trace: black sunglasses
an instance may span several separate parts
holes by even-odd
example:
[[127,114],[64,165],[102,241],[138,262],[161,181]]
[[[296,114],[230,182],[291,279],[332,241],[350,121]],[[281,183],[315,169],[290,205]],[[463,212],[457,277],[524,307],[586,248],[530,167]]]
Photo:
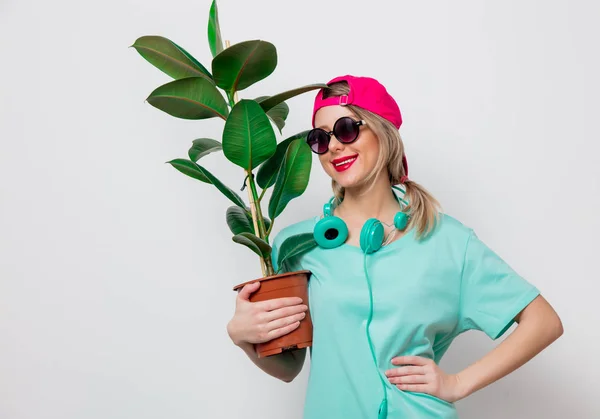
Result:
[[329,144],[331,138],[331,134],[334,134],[337,140],[342,143],[347,144],[354,142],[358,138],[360,126],[367,123],[363,120],[355,121],[350,117],[346,116],[338,119],[335,123],[332,131],[328,132],[320,128],[315,128],[309,131],[306,140],[312,151],[317,154],[323,154],[327,152]]

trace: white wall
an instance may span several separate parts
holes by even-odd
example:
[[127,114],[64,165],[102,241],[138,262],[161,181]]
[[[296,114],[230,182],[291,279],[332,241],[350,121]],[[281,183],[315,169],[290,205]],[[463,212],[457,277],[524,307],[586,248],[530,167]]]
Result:
[[[224,328],[233,311],[233,285],[260,276],[258,261],[251,252],[232,242],[223,216],[228,203],[217,191],[175,171],[164,161],[185,156],[193,138],[221,136],[222,120],[186,121],[175,119],[143,102],[152,89],[170,80],[129,47],[139,35],[158,34],[176,41],[209,67],[206,23],[210,0],[56,2],[3,0],[0,4],[0,352],[0,419],[300,418],[309,362],[298,379],[287,386],[260,372],[229,341]],[[599,158],[598,3],[592,1],[416,2],[305,0],[301,2],[220,0],[222,33],[234,43],[259,38],[273,42],[279,50],[279,65],[273,76],[242,93],[242,98],[274,93],[347,73],[379,78],[399,101],[405,121],[401,131],[406,143],[412,178],[429,188],[442,202],[446,211],[470,226],[510,264],[539,287],[564,320],[565,335],[520,370],[457,404],[463,418],[600,418],[600,404],[596,391],[600,383],[597,262],[600,230]],[[304,196],[291,203],[274,230],[317,213],[330,195],[328,179],[317,169]],[[473,332],[459,337],[441,363],[449,373],[460,370],[495,346],[484,334]],[[309,128],[312,93],[290,100],[291,115],[284,135]],[[207,156],[205,164],[233,188],[242,186],[243,173],[222,164],[222,155]]]

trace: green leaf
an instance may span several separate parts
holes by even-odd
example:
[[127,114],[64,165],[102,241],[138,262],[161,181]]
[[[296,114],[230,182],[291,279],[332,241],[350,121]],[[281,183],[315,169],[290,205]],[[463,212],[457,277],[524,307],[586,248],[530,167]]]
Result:
[[274,184],[288,147],[294,140],[299,139],[305,141],[309,131],[306,130],[284,140],[277,145],[275,153],[259,167],[256,178],[258,185],[263,189],[270,187]]
[[[289,107],[284,101],[271,109],[267,113],[267,115],[273,122],[278,128],[280,133],[282,134],[282,131],[285,125],[285,121],[289,113]],[[263,96],[253,99],[259,103],[265,99],[269,96]]]
[[209,46],[213,57],[214,57],[224,50],[221,34],[219,21],[218,16],[218,9],[216,0],[213,0],[210,10],[209,14],[208,31],[208,36]]
[[184,159],[174,159],[174,160],[167,162],[180,172],[200,181],[211,184],[211,182],[207,176],[198,167],[198,166],[191,161]]
[[265,225],[265,229],[268,231],[270,227],[271,223],[271,220],[269,218],[265,217],[263,217],[263,220]]
[[233,92],[242,90],[267,77],[273,72],[277,64],[277,54],[275,46],[268,42],[260,40],[252,40],[235,44],[225,49],[212,60],[212,70],[214,79],[217,85],[226,91]]
[[166,74],[176,79],[191,77],[203,77],[213,83],[211,73],[186,51],[181,47],[172,41],[162,36],[141,36],[130,46],[135,48],[142,57]]
[[284,102],[282,102],[271,109],[266,113],[269,117],[275,124],[278,128],[281,135],[282,131],[285,125],[285,121],[289,113],[289,109],[288,105]]
[[281,270],[285,263],[291,258],[307,251],[317,246],[313,233],[301,233],[287,238],[280,246],[278,250],[277,263],[278,271]]
[[291,98],[306,92],[322,88],[328,88],[327,84],[312,84],[277,94],[261,101],[260,104],[263,109],[267,112],[278,104],[283,102]]
[[206,79],[199,77],[189,77],[170,82],[159,87],[150,94],[147,100],[151,105],[173,116],[184,119],[205,119],[215,117],[219,117],[225,120],[229,112],[227,105],[224,98],[214,85]]
[[234,242],[242,244],[248,247],[253,251],[259,256],[266,258],[270,257],[272,251],[271,246],[261,239],[253,234],[249,233],[241,233],[236,235],[232,238]]
[[285,157],[278,174],[269,204],[269,217],[274,220],[285,208],[290,201],[299,196],[305,191],[309,181],[312,159],[311,151],[307,143],[301,139],[296,139],[290,143],[286,151]]
[[230,206],[226,212],[226,220],[231,232],[235,235],[246,232],[247,233],[254,233],[251,216],[248,217],[249,214],[244,209],[237,206]]
[[267,116],[258,103],[252,100],[245,99],[240,101],[235,105],[226,121],[223,132],[222,145],[224,154],[228,160],[244,169],[249,173],[264,161],[273,155],[277,144],[275,134],[269,121]]
[[[211,183],[225,195],[229,199],[235,204],[243,208],[247,208],[241,197],[235,192],[222,183],[222,182],[206,169],[192,161],[184,159],[175,159],[166,163],[169,163],[178,170],[187,175],[203,181],[205,180],[199,178],[197,174],[199,173],[209,180],[207,183]],[[181,170],[182,167],[185,170]]]
[[188,150],[188,155],[191,161],[196,162],[202,157],[212,152],[218,151],[222,149],[221,143],[215,140],[207,138],[200,138],[193,140],[193,146]]
[[[230,229],[233,234],[238,234],[243,232],[247,232],[251,233],[256,234],[254,229],[252,217],[250,208],[246,207],[245,210],[237,206],[232,206],[227,209],[226,216],[226,220],[228,225]],[[271,222],[267,217],[263,217],[263,222],[264,220],[266,230],[268,230],[270,226]]]
[[211,83],[214,84],[214,81],[212,76],[210,72],[194,57],[182,47],[174,42],[173,43],[174,45],[181,50],[181,51],[186,57],[187,58],[199,68],[200,68],[202,72]]

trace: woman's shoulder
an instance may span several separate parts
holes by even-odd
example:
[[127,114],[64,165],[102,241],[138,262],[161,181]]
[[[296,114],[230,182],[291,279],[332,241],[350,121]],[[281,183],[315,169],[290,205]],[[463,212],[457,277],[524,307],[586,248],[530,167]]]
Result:
[[467,240],[472,233],[472,228],[452,216],[442,212],[440,212],[437,222],[431,235],[432,238],[445,239],[449,239],[455,242],[459,241]]
[[280,244],[289,237],[300,234],[307,233],[312,233],[315,225],[318,221],[320,217],[318,216],[313,216],[308,218],[289,224],[281,228],[278,233],[276,233],[272,241],[274,246],[278,246]]

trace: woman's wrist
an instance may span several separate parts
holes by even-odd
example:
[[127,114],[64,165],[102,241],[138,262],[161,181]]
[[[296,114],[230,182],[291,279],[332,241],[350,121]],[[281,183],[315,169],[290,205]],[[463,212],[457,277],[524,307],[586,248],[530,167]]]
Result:
[[458,395],[457,393],[458,401],[465,398],[472,394],[473,390],[471,388],[467,377],[465,377],[465,372],[461,371],[460,373],[455,374],[455,377],[457,385]]

